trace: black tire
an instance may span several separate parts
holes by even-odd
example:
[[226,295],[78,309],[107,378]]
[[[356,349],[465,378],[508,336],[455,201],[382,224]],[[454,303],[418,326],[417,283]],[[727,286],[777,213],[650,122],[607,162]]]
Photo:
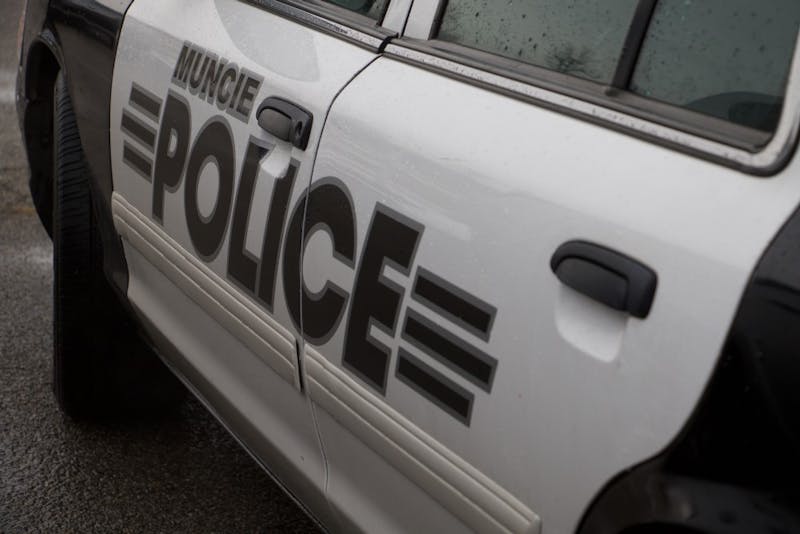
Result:
[[57,78],[54,90],[53,139],[54,143],[53,214],[53,387],[57,402],[62,411],[73,418],[102,418],[133,414],[143,414],[174,407],[184,395],[183,387],[141,340],[133,323],[127,316],[105,277],[102,268],[102,248],[92,205],[90,185],[74,113],[64,77],[61,72]]

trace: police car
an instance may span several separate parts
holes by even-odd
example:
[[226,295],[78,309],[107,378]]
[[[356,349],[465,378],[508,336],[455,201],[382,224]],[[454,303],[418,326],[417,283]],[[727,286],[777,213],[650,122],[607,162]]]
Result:
[[522,0],[29,0],[24,21],[17,99],[30,165],[32,198],[54,244],[54,384],[60,408],[72,417],[107,417],[146,407],[164,409],[180,398],[173,373],[196,394],[265,469],[326,528],[335,532],[486,532],[614,534],[800,532],[800,158],[795,156],[800,120],[800,59],[795,57],[800,7],[795,0]]

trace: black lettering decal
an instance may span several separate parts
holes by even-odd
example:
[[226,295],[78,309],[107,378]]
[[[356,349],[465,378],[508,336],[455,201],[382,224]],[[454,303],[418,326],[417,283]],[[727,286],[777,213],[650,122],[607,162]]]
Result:
[[303,221],[306,209],[306,195],[302,194],[293,211],[285,239],[285,246],[283,256],[283,280],[286,303],[291,320],[297,329],[302,332],[301,317],[301,287],[302,253],[303,243],[302,239]]
[[299,163],[295,160],[292,160],[285,176],[275,182],[270,204],[269,213],[262,247],[258,291],[258,298],[264,303],[268,310],[272,311],[277,270],[278,259],[288,206]]
[[358,272],[354,288],[347,331],[345,338],[343,364],[380,392],[385,393],[389,363],[390,349],[370,336],[370,327],[374,326],[383,330],[390,336],[394,336],[403,288],[385,278],[382,273],[387,262],[402,273],[408,275],[423,227],[380,204],[376,208],[359,265]]
[[188,43],[184,43],[178,58],[176,62],[175,68],[173,72],[173,80],[177,80],[180,79],[181,72],[186,69],[187,60],[190,49]]
[[238,113],[245,117],[249,117],[250,113],[252,109],[253,101],[257,93],[257,90],[260,85],[260,81],[252,77],[248,76],[248,77],[245,83],[239,103],[236,109]]
[[[214,118],[204,126],[196,140],[187,165],[185,191],[185,205],[186,219],[191,240],[196,251],[206,261],[212,260],[216,255],[223,242],[231,208],[234,183],[234,149],[232,135],[226,122],[220,118]],[[200,214],[198,204],[198,188],[201,172],[206,165],[213,163],[216,167],[219,183],[215,208],[207,220]]]
[[230,99],[228,108],[233,111],[236,107],[237,102],[245,79],[247,77],[244,73],[240,73],[238,80],[233,93]]
[[230,86],[237,76],[237,66],[233,63],[228,64],[224,73],[223,73],[219,83],[219,88],[217,94],[217,105],[220,110],[224,110],[229,103],[234,93],[230,90]]
[[215,105],[222,111],[245,123],[248,123],[260,88],[264,78],[227,60],[189,42],[184,42],[175,64],[172,75],[172,83],[189,91],[193,95],[209,104]]
[[185,89],[190,70],[198,54],[198,53],[189,43],[184,43],[173,73],[173,82],[177,85]]
[[216,60],[211,62],[207,70],[202,89],[201,88],[201,93],[207,95],[207,99],[208,103],[213,103],[220,78],[225,67],[225,59],[220,59],[218,64]]
[[252,137],[247,148],[237,192],[232,222],[228,264],[228,275],[252,293],[255,293],[255,289],[258,261],[248,254],[245,248],[245,241],[252,205],[253,196],[261,162],[270,151],[271,147],[263,146]]
[[[327,178],[318,182],[309,195],[309,202],[306,215],[304,240],[305,244],[316,231],[325,231],[331,239],[334,257],[350,267],[354,267],[356,235],[354,208],[344,184],[332,178]],[[346,291],[328,280],[322,290],[313,295],[303,283],[303,333],[305,338],[320,344],[324,343],[335,331],[344,313],[349,295]]]
[[203,80],[203,76],[208,65],[210,58],[207,56],[203,57],[201,62],[199,56],[198,58],[193,66],[189,80],[189,92],[196,95]]
[[152,206],[153,218],[159,222],[163,222],[164,200],[164,190],[175,191],[180,183],[182,177],[187,155],[191,125],[190,108],[184,100],[174,92],[170,91],[165,105],[158,138],[153,179],[153,201]]
[[[347,194],[345,185],[332,178],[328,178],[315,185],[308,196],[308,209],[301,203],[295,208],[287,234],[283,266],[284,287],[291,316],[297,328],[301,330],[305,338],[319,344],[323,343],[332,335],[342,318],[348,297],[347,292],[329,280],[318,294],[311,293],[302,281],[302,257],[305,244],[315,231],[323,230],[329,233],[332,242],[335,258],[352,267],[355,254],[355,219],[352,202]],[[308,231],[303,239],[302,232],[304,211]],[[302,327],[298,319],[300,314],[298,297],[302,298]]]

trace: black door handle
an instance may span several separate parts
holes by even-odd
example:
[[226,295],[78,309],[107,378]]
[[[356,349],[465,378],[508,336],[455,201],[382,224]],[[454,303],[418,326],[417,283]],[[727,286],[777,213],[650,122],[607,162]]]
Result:
[[262,102],[258,109],[257,120],[260,127],[281,140],[290,142],[296,147],[304,151],[307,146],[313,119],[312,113],[284,99],[277,97],[269,97]]
[[616,310],[623,311],[642,319],[648,316],[654,298],[657,285],[657,275],[653,270],[640,262],[607,248],[592,243],[580,241],[571,241],[560,246],[551,258],[551,268],[561,282],[573,289]]

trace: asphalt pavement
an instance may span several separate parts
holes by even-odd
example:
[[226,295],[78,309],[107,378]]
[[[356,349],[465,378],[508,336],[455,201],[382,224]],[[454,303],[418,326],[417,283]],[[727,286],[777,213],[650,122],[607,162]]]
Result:
[[34,212],[27,189],[28,176],[13,103],[17,26],[22,0],[0,1],[0,533],[68,532],[317,532],[313,524],[194,399],[189,399],[177,415],[158,421],[99,425],[77,424],[59,413],[51,391],[51,320],[52,247]]

